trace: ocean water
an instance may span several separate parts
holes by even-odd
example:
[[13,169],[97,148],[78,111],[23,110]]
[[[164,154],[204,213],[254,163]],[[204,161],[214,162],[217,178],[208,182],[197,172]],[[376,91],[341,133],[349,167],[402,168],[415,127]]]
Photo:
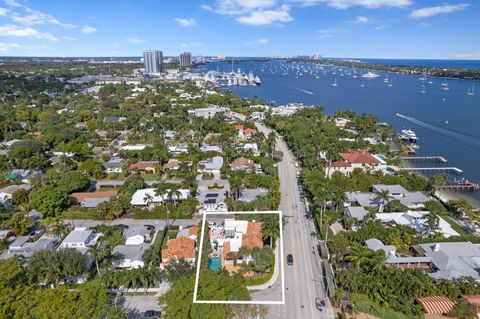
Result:
[[[235,71],[239,68],[244,72],[251,71],[262,79],[261,86],[231,86],[225,87],[240,96],[250,98],[254,96],[278,104],[293,102],[301,102],[307,105],[323,106],[329,115],[336,110],[351,110],[361,113],[370,113],[376,115],[381,121],[391,123],[397,132],[404,128],[414,129],[418,137],[420,149],[416,155],[423,156],[442,156],[448,159],[448,165],[463,169],[463,174],[450,174],[451,179],[466,179],[480,183],[480,82],[465,80],[448,79],[448,91],[442,90],[445,79],[429,78],[425,81],[419,80],[418,76],[379,72],[380,77],[372,79],[365,79],[360,76],[367,71],[324,66],[322,71],[313,66],[306,64],[290,64],[280,61],[269,62],[238,62],[233,65]],[[231,72],[232,64],[225,62],[213,62],[203,68]],[[465,93],[476,83],[475,96],[470,96]],[[480,191],[472,194],[476,199],[480,198]],[[385,77],[392,83],[391,87],[384,82]],[[428,166],[441,166],[436,163],[428,163]],[[331,86],[336,78],[337,86]],[[420,93],[424,88],[427,93]],[[400,118],[397,113],[405,116]]]
[[417,59],[354,59],[362,62],[378,64],[391,65],[417,66],[433,67],[444,68],[452,68],[475,69],[480,69],[480,60],[439,60]]

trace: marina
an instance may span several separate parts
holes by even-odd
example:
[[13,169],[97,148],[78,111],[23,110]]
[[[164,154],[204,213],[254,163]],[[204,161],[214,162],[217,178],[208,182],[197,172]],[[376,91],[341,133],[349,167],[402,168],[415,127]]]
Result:
[[445,157],[441,156],[405,156],[407,157],[402,157],[402,160],[409,161],[434,161],[444,163],[448,163],[448,161]]
[[456,167],[408,167],[406,168],[398,168],[398,170],[403,171],[422,171],[427,172],[425,171],[434,172],[450,172],[458,174],[462,174],[463,172],[464,171]]

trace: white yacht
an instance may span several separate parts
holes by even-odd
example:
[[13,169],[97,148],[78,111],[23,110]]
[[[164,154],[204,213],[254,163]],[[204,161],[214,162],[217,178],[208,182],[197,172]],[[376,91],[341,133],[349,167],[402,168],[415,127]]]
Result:
[[474,91],[475,87],[475,84],[473,84],[471,88],[470,87],[466,93],[466,94],[470,96],[474,96],[475,95]]
[[368,72],[367,73],[362,75],[363,78],[376,78],[380,76],[380,75],[374,73],[370,71]]
[[337,87],[338,85],[335,77],[333,84],[332,82],[332,86]]
[[407,129],[402,129],[400,135],[399,135],[401,139],[406,141],[415,142],[417,141],[417,137],[415,132],[413,130]]

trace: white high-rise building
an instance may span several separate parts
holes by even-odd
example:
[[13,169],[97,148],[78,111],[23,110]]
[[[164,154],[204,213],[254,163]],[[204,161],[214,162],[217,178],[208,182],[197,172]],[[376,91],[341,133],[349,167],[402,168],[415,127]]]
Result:
[[192,53],[188,52],[182,52],[180,55],[179,60],[181,68],[182,67],[190,67],[192,64]]
[[163,70],[163,55],[162,51],[156,50],[145,50],[144,53],[144,57],[145,73],[161,73]]

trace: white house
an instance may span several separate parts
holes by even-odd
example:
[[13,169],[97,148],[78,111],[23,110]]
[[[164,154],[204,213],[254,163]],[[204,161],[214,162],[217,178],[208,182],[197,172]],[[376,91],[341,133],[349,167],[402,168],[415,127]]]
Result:
[[95,245],[100,235],[84,227],[77,227],[71,232],[67,235],[58,248],[74,248],[80,250],[86,250],[90,246]]
[[124,236],[126,240],[126,245],[138,245],[142,244],[146,241],[150,241],[151,239],[151,231],[149,227],[143,225],[140,225],[136,226],[129,226],[124,232]]
[[223,157],[219,156],[215,156],[215,157],[207,159],[208,160],[201,161],[198,163],[198,167],[197,171],[200,173],[214,173],[219,174],[224,162]]
[[116,246],[113,250],[113,254],[117,254],[120,258],[113,263],[116,268],[126,268],[128,269],[145,267],[144,266],[143,256],[146,250],[150,248],[150,244],[143,243],[138,245],[120,245]]

